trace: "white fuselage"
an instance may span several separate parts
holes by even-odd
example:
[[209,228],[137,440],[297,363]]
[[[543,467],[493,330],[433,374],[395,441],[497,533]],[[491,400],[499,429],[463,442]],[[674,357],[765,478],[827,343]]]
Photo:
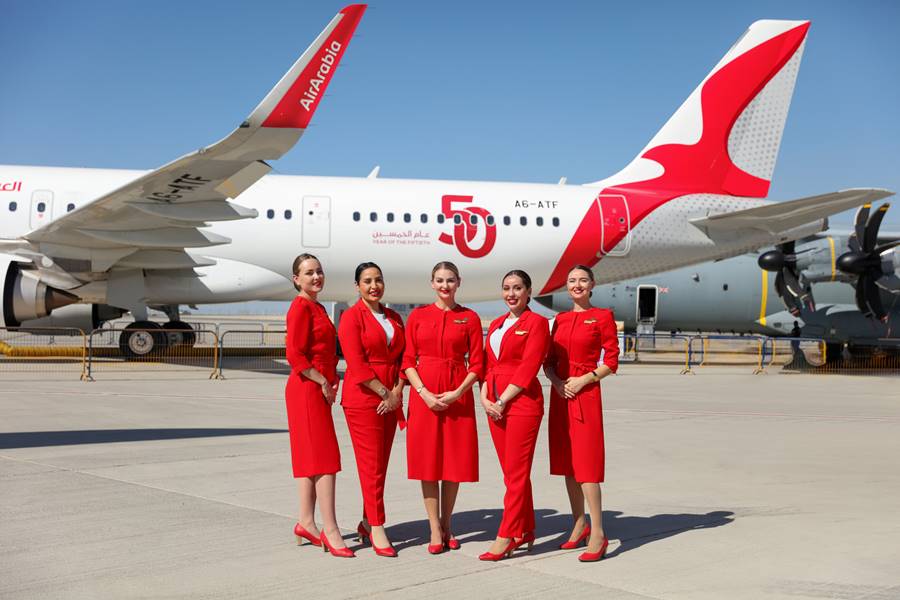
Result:
[[[738,254],[779,240],[756,230],[715,244],[688,219],[766,204],[762,200],[708,195],[685,196],[668,201],[631,228],[627,198],[597,197],[605,182],[584,186],[487,182],[316,177],[268,175],[241,195],[239,204],[259,210],[257,218],[212,224],[210,230],[232,239],[230,244],[187,250],[193,255],[218,260],[216,265],[197,269],[203,276],[189,282],[177,272],[146,271],[147,304],[197,303],[290,298],[294,292],[289,279],[292,259],[303,251],[319,256],[328,276],[324,299],[349,300],[355,297],[353,270],[361,261],[374,261],[383,268],[387,284],[386,300],[393,302],[427,302],[434,296],[429,284],[430,268],[440,260],[456,262],[464,279],[459,298],[466,302],[498,298],[501,277],[511,268],[523,269],[532,276],[535,295],[544,291],[551,274],[593,203],[598,202],[603,220],[616,217],[618,227],[628,235],[611,240],[608,226],[596,239],[584,240],[603,256],[593,269],[599,282],[610,282]],[[13,240],[144,174],[140,171],[1,166],[0,195],[0,239]],[[83,299],[102,303],[102,286],[93,285]],[[460,224],[454,224],[453,211],[458,211]]]

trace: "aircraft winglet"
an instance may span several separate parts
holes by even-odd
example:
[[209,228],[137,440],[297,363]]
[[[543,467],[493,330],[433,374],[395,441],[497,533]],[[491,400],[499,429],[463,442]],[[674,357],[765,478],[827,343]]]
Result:
[[367,6],[363,4],[355,4],[346,7],[339,12],[257,107],[248,119],[248,125],[276,128],[304,129],[308,126],[317,107],[322,98]]

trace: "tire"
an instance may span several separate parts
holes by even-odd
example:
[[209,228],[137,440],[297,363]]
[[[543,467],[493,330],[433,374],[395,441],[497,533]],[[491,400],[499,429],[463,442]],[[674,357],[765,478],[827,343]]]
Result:
[[162,329],[166,332],[168,348],[174,347],[191,348],[195,345],[197,336],[192,327],[188,324],[184,322],[175,320],[177,321],[170,321],[162,325]]
[[126,327],[120,336],[119,344],[122,355],[130,359],[137,359],[142,358],[163,352],[167,345],[167,337],[158,323],[147,321],[136,321]]

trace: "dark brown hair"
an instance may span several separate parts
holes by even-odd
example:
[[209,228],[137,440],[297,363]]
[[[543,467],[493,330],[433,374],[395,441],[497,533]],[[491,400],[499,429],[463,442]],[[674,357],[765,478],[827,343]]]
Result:
[[[313,259],[320,263],[321,267],[321,262],[315,255],[308,253],[302,253],[295,258],[292,265],[292,272],[294,276],[299,275],[300,266],[302,262],[308,259]],[[295,283],[292,284],[298,292],[302,289]]]
[[588,276],[591,282],[595,282],[594,275],[591,268],[586,266],[582,264],[577,264],[571,267],[569,271],[570,273],[575,270],[581,270],[585,272]]
[[532,286],[532,282],[530,277],[525,271],[518,269],[513,269],[504,275],[502,279],[501,278],[501,283],[507,278],[511,276],[517,276],[522,280],[524,284],[527,289],[531,290]]
[[431,274],[431,278],[433,281],[436,271],[443,269],[449,270],[454,273],[457,279],[461,279],[459,271],[457,267],[454,263],[447,261],[439,261],[433,268]]
[[356,268],[354,278],[357,285],[359,284],[362,273],[367,269],[371,268],[375,268],[379,270],[379,273],[383,275],[381,268],[376,263],[372,262],[361,262]]

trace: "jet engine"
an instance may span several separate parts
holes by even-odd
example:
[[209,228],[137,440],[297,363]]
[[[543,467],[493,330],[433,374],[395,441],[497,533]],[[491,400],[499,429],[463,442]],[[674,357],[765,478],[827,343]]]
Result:
[[14,256],[0,254],[0,305],[0,327],[20,327],[23,322],[46,317],[54,310],[78,302],[78,297],[70,293],[47,286],[41,279],[36,270],[30,268],[30,264]]

